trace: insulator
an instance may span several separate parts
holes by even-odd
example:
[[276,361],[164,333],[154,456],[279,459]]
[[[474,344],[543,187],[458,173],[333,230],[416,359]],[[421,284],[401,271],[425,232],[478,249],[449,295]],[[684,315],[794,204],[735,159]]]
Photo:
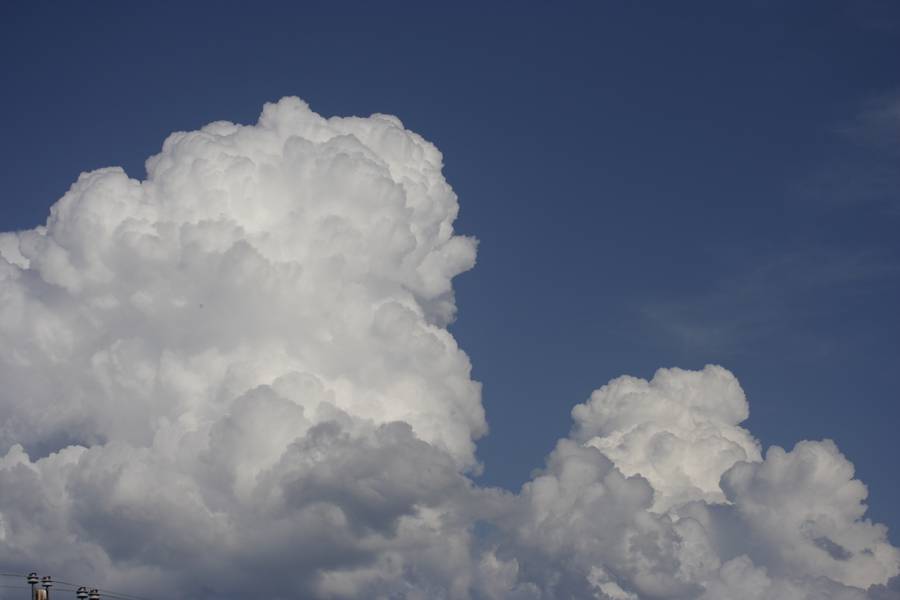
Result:
[[89,594],[87,589],[85,586],[81,586],[77,589],[76,593],[76,597],[80,600],[84,600],[89,598]]
[[89,595],[89,600],[100,600],[100,595],[98,590],[96,589],[91,589]]
[[45,576],[41,578],[41,583],[42,587],[47,588],[48,588],[52,587],[53,583],[52,582],[52,578],[49,576]]
[[37,585],[40,581],[40,580],[36,572],[32,572],[28,574],[27,578],[27,582],[32,585]]

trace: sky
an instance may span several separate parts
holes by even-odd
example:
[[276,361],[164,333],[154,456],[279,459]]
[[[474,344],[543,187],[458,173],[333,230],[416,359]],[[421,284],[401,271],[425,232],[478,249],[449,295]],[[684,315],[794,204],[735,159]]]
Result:
[[[4,3],[0,11],[3,135],[0,141],[0,231],[26,231],[46,222],[50,210],[83,172],[116,165],[137,181],[147,178],[145,162],[173,131],[195,131],[216,120],[253,125],[265,103],[296,95],[323,117],[390,113],[443,154],[441,178],[417,162],[410,168],[438,187],[445,179],[459,199],[454,233],[478,239],[443,251],[444,237],[425,244],[441,257],[433,279],[401,279],[422,305],[424,323],[446,329],[471,362],[471,379],[482,384],[478,400],[457,354],[448,350],[461,405],[413,404],[377,414],[340,406],[355,417],[408,422],[417,440],[391,433],[391,443],[435,446],[481,490],[500,487],[514,493],[562,460],[558,439],[602,449],[623,475],[641,474],[667,503],[688,494],[671,479],[657,480],[608,446],[608,426],[571,413],[575,404],[613,402],[616,387],[592,396],[593,391],[624,374],[656,383],[651,389],[678,389],[653,375],[660,367],[690,370],[690,385],[722,387],[736,415],[743,409],[726,376],[704,365],[721,365],[737,378],[750,406],[744,424],[764,449],[774,445],[789,451],[801,440],[833,440],[868,489],[866,518],[887,525],[889,542],[900,544],[900,502],[897,371],[900,361],[900,94],[900,5],[866,0],[858,2],[624,2],[425,5],[421,3],[199,3],[163,5]],[[8,399],[3,453],[24,423],[39,423],[28,452],[32,460],[71,443],[88,447],[118,439],[137,448],[149,441],[139,421],[161,417],[153,408],[117,411],[113,424],[90,425],[101,406],[78,402],[72,420],[44,426],[34,413]],[[653,597],[622,567],[609,567],[597,585],[610,597]],[[730,491],[716,487],[724,466],[704,489],[703,502],[752,497],[755,488],[733,470]],[[8,393],[35,394],[57,407],[58,391],[33,387],[10,370]],[[151,573],[137,572],[107,585],[150,585]],[[452,222],[454,200],[440,194],[434,213]],[[80,379],[67,368],[49,377],[60,390]],[[339,597],[350,583],[328,581],[314,593]],[[715,424],[732,437],[738,424],[730,411]],[[841,581],[854,587],[868,581],[861,566]],[[446,294],[451,278],[457,313],[450,323]],[[370,148],[393,166],[393,145]],[[47,292],[36,286],[22,296],[37,301]],[[55,295],[49,313],[72,304]],[[751,464],[754,442],[740,438]],[[421,381],[438,376],[422,365]],[[294,123],[276,111],[272,123]],[[811,452],[833,456],[827,443]],[[112,193],[130,194],[120,181]],[[64,277],[49,285],[76,285]],[[381,258],[380,244],[366,251]]]

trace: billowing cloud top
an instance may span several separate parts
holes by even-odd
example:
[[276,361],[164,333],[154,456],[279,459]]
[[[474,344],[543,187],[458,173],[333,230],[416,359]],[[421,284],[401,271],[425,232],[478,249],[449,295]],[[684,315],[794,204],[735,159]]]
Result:
[[454,234],[457,198],[443,177],[441,152],[390,116],[324,119],[295,97],[266,105],[256,126],[216,122],[198,131],[173,134],[147,163],[147,180],[137,182],[115,167],[84,174],[53,207],[45,227],[0,235],[0,544],[0,560],[7,571],[39,569],[113,589],[185,598],[230,598],[263,594],[275,598],[557,598],[852,599],[897,597],[900,551],[889,544],[884,527],[864,520],[866,489],[832,442],[802,442],[790,452],[771,447],[763,458],[758,442],[740,425],[748,416],[747,400],[732,373],[712,365],[701,371],[661,370],[649,381],[625,376],[610,382],[573,410],[573,434],[559,442],[542,470],[516,494],[474,485],[475,441],[487,431],[478,384],[470,379],[470,363],[445,327],[456,313],[451,278],[475,264],[475,240]]

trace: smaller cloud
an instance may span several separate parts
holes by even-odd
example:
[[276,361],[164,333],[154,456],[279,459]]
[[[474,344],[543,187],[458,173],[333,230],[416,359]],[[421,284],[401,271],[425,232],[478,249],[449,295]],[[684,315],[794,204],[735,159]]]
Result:
[[641,475],[649,481],[655,490],[654,510],[663,511],[676,504],[699,500],[722,502],[725,498],[719,486],[721,475],[739,461],[760,460],[759,443],[739,424],[749,417],[749,407],[738,381],[729,371],[717,366],[708,366],[701,371],[686,371],[679,369],[660,369],[650,381],[628,376],[619,377],[593,392],[589,401],[574,408],[575,438],[584,445],[600,449],[627,476]]

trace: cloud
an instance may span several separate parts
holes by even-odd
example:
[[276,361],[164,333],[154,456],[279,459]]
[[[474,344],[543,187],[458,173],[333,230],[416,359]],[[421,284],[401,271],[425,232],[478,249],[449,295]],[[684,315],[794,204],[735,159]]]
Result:
[[651,381],[630,377],[620,377],[593,393],[589,401],[572,409],[576,425],[574,438],[584,445],[598,448],[626,475],[643,475],[655,490],[654,508],[660,512],[695,499],[719,503],[726,499],[718,484],[722,475],[739,461],[760,461],[759,443],[738,424],[749,417],[749,407],[738,382],[731,373],[721,367],[709,366],[697,372],[674,369],[658,371]]
[[829,340],[822,338],[815,321],[832,318],[836,312],[845,312],[854,304],[877,295],[880,289],[895,284],[900,271],[889,252],[812,245],[808,248],[774,254],[759,251],[752,259],[733,265],[734,271],[712,281],[706,289],[665,300],[655,299],[642,307],[643,316],[652,327],[684,347],[714,352],[718,355],[733,355],[768,341],[777,333],[782,343],[797,344],[807,354],[833,347]]
[[827,214],[852,213],[858,219],[860,212],[872,212],[879,218],[896,218],[900,213],[900,167],[897,162],[900,157],[900,93],[882,94],[867,100],[853,117],[832,127],[834,135],[828,153],[821,164],[796,179],[788,191],[788,201],[805,209]]
[[871,99],[866,103],[853,120],[838,128],[840,132],[861,145],[880,147],[885,150],[900,151],[900,93],[880,95]]
[[833,579],[850,586],[865,587],[874,582],[881,583],[893,576],[900,553],[886,541],[886,528],[863,520],[867,490],[860,481],[853,479],[853,467],[829,439],[822,442],[799,442],[790,453],[778,447],[769,448],[763,463],[738,463],[724,475],[723,486],[739,520],[753,537],[757,553],[769,556],[770,568],[786,574],[800,572]]
[[736,377],[721,367],[660,370],[652,380],[616,378],[573,409],[573,434],[559,442],[542,469],[516,493],[475,485],[475,442],[488,431],[478,384],[471,379],[469,361],[446,328],[456,312],[451,279],[474,265],[476,242],[453,231],[458,199],[442,176],[439,150],[390,116],[324,119],[295,97],[266,106],[256,125],[213,123],[197,131],[171,134],[139,182],[115,167],[84,174],[55,205],[45,226],[0,235],[0,407],[0,565],[25,572],[36,569],[98,586],[149,596],[228,599],[259,593],[274,598],[544,599],[557,598],[884,598],[895,592],[900,559],[882,526],[865,521],[865,487],[853,478],[852,466],[830,442],[803,442],[789,453],[773,447],[763,456],[758,442],[741,425],[750,410]]

